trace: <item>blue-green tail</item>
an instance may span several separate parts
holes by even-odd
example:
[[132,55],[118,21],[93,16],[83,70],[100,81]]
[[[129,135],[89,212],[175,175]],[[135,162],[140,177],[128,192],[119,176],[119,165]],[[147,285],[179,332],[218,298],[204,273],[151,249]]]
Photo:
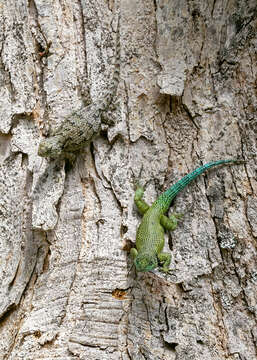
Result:
[[244,161],[238,160],[218,160],[220,161],[216,161],[208,163],[198,168],[192,172],[188,174],[167,190],[161,195],[159,197],[155,202],[156,207],[157,206],[162,208],[161,209],[163,213],[167,211],[172,201],[181,190],[182,190],[192,181],[199,175],[203,173],[205,171],[210,168],[221,164],[230,163],[244,163]]

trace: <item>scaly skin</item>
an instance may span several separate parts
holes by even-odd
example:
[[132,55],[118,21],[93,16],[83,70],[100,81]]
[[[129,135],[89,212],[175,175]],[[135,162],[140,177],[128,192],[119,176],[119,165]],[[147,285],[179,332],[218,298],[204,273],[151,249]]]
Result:
[[221,164],[232,163],[244,163],[244,161],[236,160],[221,160],[205,164],[184,177],[158,197],[159,198],[150,206],[142,199],[144,190],[140,185],[136,190],[134,199],[139,211],[143,216],[142,221],[137,231],[136,240],[136,248],[132,248],[130,252],[137,270],[145,272],[152,270],[159,266],[159,271],[168,272],[171,259],[171,255],[167,253],[162,252],[164,245],[164,230],[173,230],[176,228],[178,219],[182,216],[181,214],[173,213],[169,218],[164,215],[168,210],[172,201],[178,193],[188,185],[194,179],[208,169]]
[[[105,115],[116,93],[119,81],[120,69],[120,33],[118,31],[117,34],[115,67],[112,80],[107,92],[102,98],[95,102],[94,102],[87,106],[82,108],[66,117],[59,128],[52,132],[50,137],[41,140],[38,150],[38,154],[39,156],[51,159],[67,159],[72,163],[75,161],[77,153],[93,140],[94,135],[98,134],[101,128],[101,124],[104,123],[111,125],[111,121]],[[119,18],[118,20],[118,30],[119,30]]]

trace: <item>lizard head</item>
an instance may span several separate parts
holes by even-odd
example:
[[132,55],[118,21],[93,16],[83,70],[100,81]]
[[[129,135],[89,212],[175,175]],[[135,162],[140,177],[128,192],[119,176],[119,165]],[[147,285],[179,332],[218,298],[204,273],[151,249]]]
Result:
[[60,141],[58,141],[58,137],[54,136],[52,136],[48,138],[41,141],[39,145],[38,151],[38,155],[42,157],[58,158],[61,154],[62,153],[62,149]]
[[158,265],[157,257],[154,255],[145,254],[141,254],[137,256],[134,261],[137,271],[145,272],[148,271],[155,269]]

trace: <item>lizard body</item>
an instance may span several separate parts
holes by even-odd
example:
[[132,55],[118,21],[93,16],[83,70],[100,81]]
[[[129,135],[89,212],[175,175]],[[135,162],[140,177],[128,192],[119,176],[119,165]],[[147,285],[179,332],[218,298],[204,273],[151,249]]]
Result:
[[104,114],[112,101],[118,87],[120,71],[120,36],[119,19],[118,21],[118,28],[116,44],[116,52],[115,67],[111,84],[110,84],[107,92],[102,99],[78,110],[66,117],[60,127],[52,133],[50,137],[42,140],[39,145],[38,151],[38,155],[42,157],[47,157],[51,159],[64,159],[66,158],[73,162],[76,156],[75,154],[89,143],[93,138],[100,131],[102,123],[106,122],[106,118]]
[[233,160],[220,160],[218,161],[208,163],[198,168],[184,177],[159,196],[155,202],[150,206],[142,199],[144,191],[143,187],[139,186],[136,190],[134,199],[139,211],[143,216],[143,218],[137,230],[136,239],[136,248],[132,248],[130,252],[135,264],[137,271],[149,271],[159,267],[159,271],[168,272],[171,259],[171,255],[167,253],[162,252],[164,245],[164,230],[175,230],[178,219],[183,215],[175,213],[168,218],[164,215],[168,210],[172,201],[180,191],[184,188],[199,175],[211,167],[227,163],[243,163],[243,161]]

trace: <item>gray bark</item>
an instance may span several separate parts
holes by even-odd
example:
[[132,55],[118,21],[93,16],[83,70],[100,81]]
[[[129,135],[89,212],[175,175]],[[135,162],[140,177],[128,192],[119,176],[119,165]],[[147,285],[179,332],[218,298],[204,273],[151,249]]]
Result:
[[[1,83],[0,132],[0,359],[88,359],[185,360],[194,359],[217,360],[254,360],[257,356],[257,264],[256,249],[257,227],[256,137],[257,99],[256,89],[257,69],[257,0],[234,0],[227,2],[216,0],[139,0],[0,0]],[[243,158],[248,162],[244,165],[227,167],[212,170],[187,187],[175,200],[176,211],[185,214],[178,228],[167,236],[166,250],[172,253],[171,275],[163,275],[157,271],[136,274],[127,252],[135,236],[140,217],[133,204],[134,183],[139,178],[146,187],[146,201],[151,202],[165,189],[190,171],[206,162],[225,158]],[[104,129],[80,155],[72,168],[66,167],[63,161],[48,161],[37,156],[38,141],[63,122],[65,117],[85,104],[98,100],[107,89],[112,75],[118,14],[120,14],[121,60],[121,77],[115,104],[109,111],[116,124]]]

